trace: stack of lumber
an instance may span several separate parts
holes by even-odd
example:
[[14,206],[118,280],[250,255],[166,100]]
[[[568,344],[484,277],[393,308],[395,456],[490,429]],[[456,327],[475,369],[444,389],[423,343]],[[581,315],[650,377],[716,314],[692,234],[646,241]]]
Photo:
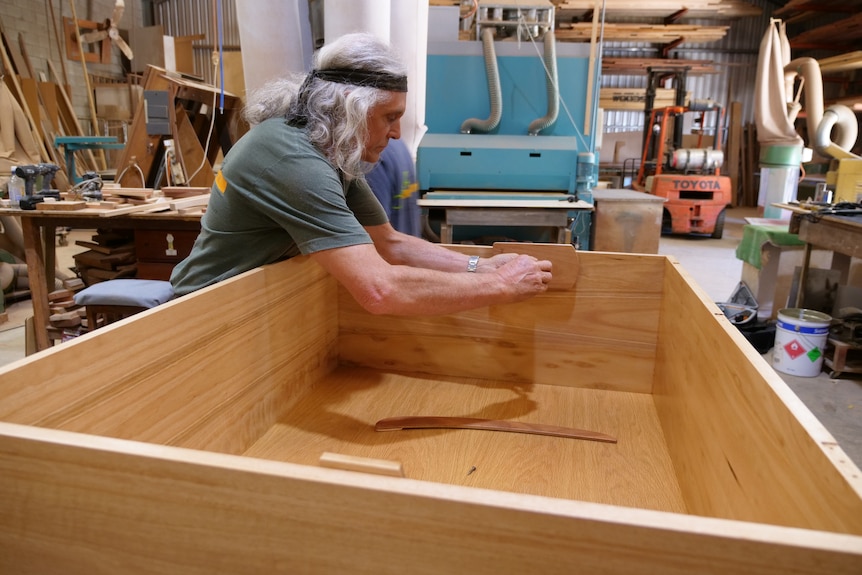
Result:
[[[602,32],[603,41],[640,42],[646,42],[663,44],[678,43],[706,43],[713,42],[723,39],[730,26],[702,26],[677,24],[665,25],[605,23]],[[593,31],[593,23],[572,23],[570,24],[560,24],[556,32],[556,38],[561,41],[582,42],[591,42]]]
[[845,72],[855,70],[862,69],[862,51],[855,51],[831,57],[819,59],[818,62],[820,66],[821,72],[830,73]]
[[590,11],[604,9],[607,17],[622,16],[644,18],[671,18],[730,19],[743,17],[760,16],[762,9],[745,0],[687,0],[683,2],[675,0],[552,0],[556,7],[557,21],[569,17],[581,17]]
[[[646,100],[646,88],[601,88],[599,105],[602,109],[611,110],[644,111]],[[676,90],[672,89],[658,88],[656,92],[653,108],[661,108],[675,105]],[[685,103],[690,102],[690,92],[686,92]]]
[[858,47],[862,34],[862,13],[857,13],[846,18],[827,25],[807,30],[789,38],[791,45],[791,49],[832,49],[839,47],[849,50],[854,47]]
[[49,338],[55,340],[65,340],[80,335],[82,328],[86,328],[86,312],[84,307],[76,304],[74,300],[75,289],[65,288],[54,291],[48,294],[49,309],[50,313],[48,330]]
[[99,202],[85,201],[73,192],[61,192],[61,201],[46,201],[36,205],[36,209],[42,211],[81,211],[85,210],[89,213],[97,213],[102,217],[114,217],[138,213],[175,211],[178,215],[202,215],[208,202],[210,189],[202,187],[167,187],[162,189],[160,193],[151,188],[126,188],[105,186],[102,190],[103,200]]
[[686,68],[689,75],[715,74],[719,71],[713,61],[703,60],[677,59],[643,58],[624,58],[602,57],[602,73],[608,75],[645,75],[648,68]]
[[96,234],[92,236],[91,241],[77,240],[76,245],[89,249],[74,255],[77,274],[86,286],[113,279],[135,277],[137,270],[137,263],[135,254],[134,233],[129,230],[97,230]]

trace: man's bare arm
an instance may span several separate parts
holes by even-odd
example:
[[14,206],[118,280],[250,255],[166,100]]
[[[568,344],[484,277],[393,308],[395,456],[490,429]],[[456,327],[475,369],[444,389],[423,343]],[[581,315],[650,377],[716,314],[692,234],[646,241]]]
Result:
[[[428,241],[398,232],[389,223],[378,226],[371,226],[366,228],[382,258],[392,265],[404,265],[442,271],[457,272],[466,271],[469,256]],[[493,271],[518,256],[514,254],[500,254],[490,258],[481,258],[477,270],[480,273]]]
[[[466,258],[458,271],[443,271],[407,265],[392,265],[382,258],[373,244],[363,244],[317,252],[311,256],[344,286],[364,309],[375,314],[412,315],[429,315],[446,314],[490,305],[521,301],[546,291],[551,278],[551,264],[526,255],[515,256],[495,270],[484,273],[466,273]],[[447,259],[445,254],[439,261],[443,262]]]

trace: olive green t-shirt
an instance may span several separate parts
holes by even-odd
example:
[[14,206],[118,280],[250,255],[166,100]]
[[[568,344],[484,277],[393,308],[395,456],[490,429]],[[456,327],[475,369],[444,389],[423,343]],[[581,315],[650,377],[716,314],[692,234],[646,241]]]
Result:
[[183,295],[259,266],[302,254],[372,242],[363,226],[379,225],[388,222],[385,212],[364,179],[355,179],[345,185],[336,169],[307,139],[303,130],[279,118],[267,120],[256,126],[240,139],[227,154],[212,189],[208,205],[201,222],[201,231],[189,256],[175,267],[171,279],[175,294]]

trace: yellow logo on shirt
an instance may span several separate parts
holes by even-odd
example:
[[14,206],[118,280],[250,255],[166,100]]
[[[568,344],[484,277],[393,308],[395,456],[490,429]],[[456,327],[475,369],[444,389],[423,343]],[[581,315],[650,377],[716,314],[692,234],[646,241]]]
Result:
[[399,199],[406,199],[418,192],[419,187],[418,182],[411,182],[409,171],[402,171],[402,177],[401,192],[395,197]]
[[227,186],[227,182],[223,175],[222,171],[220,169],[216,175],[215,182],[216,186],[219,191],[224,194]]

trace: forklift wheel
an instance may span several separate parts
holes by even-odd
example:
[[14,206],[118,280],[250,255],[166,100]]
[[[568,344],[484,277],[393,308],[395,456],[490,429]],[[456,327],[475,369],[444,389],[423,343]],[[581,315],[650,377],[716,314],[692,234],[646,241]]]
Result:
[[715,225],[712,233],[710,238],[717,239],[721,239],[723,235],[724,226],[726,213],[726,209],[723,209],[719,214],[716,219]]
[[661,228],[661,235],[670,235],[672,232],[672,219],[670,213],[667,209],[663,209]]

